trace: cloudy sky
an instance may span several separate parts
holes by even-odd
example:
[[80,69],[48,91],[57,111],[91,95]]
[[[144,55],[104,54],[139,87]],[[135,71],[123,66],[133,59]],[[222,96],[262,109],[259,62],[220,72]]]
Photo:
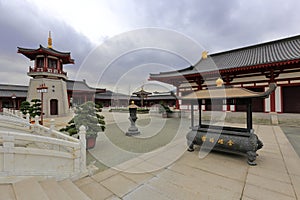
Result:
[[137,85],[146,84],[150,73],[157,73],[186,67],[194,63],[200,58],[201,52],[204,49],[212,53],[231,49],[300,34],[300,25],[299,0],[172,0],[88,0],[84,1],[64,0],[0,0],[0,65],[1,69],[0,83],[29,85],[29,78],[26,74],[29,66],[33,64],[25,57],[17,52],[17,47],[38,48],[39,44],[47,46],[48,31],[51,30],[53,41],[53,48],[57,50],[71,52],[71,57],[75,59],[75,65],[66,65],[64,69],[68,74],[69,79],[76,80],[85,79],[91,86],[105,87],[109,89],[128,90],[136,90]]

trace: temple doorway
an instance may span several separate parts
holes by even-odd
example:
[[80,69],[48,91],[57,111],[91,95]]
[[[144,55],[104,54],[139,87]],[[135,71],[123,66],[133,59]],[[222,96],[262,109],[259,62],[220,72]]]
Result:
[[58,115],[58,100],[56,99],[51,99],[50,102],[50,115]]

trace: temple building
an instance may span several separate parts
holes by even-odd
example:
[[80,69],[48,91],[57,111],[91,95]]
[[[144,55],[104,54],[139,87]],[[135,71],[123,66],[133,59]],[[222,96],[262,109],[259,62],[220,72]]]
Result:
[[[109,92],[104,89],[98,88],[94,88],[88,85],[85,80],[82,81],[66,80],[66,90],[68,102],[68,107],[79,105],[88,101],[93,101],[97,99],[98,93],[105,94]],[[3,108],[9,108],[18,110],[22,102],[27,100],[27,94],[29,90],[29,86],[21,85],[16,85],[0,84],[0,112],[2,112]],[[99,99],[98,103],[103,103],[103,101]],[[40,99],[40,95],[36,98]],[[44,109],[44,113],[45,111],[47,109]]]
[[43,113],[44,111],[46,117],[53,115],[65,115],[69,113],[69,104],[68,100],[66,83],[67,75],[63,68],[65,64],[74,64],[74,60],[71,58],[70,53],[60,52],[52,48],[52,39],[49,31],[48,45],[47,49],[41,45],[36,49],[30,49],[18,47],[18,53],[22,54],[34,62],[34,66],[29,68],[27,75],[31,77],[27,94],[27,101],[31,101],[33,99],[39,99],[42,95],[42,103],[44,106]]
[[15,85],[0,84],[0,112],[4,108],[8,108],[19,109],[22,101],[27,101],[29,102],[33,99],[40,99],[43,103],[43,111],[45,117],[56,116],[63,116],[68,114],[70,106],[82,104],[87,101],[94,101],[96,94],[106,92],[105,89],[89,87],[85,80],[79,81],[68,80],[67,74],[64,70],[64,65],[70,64],[74,64],[74,60],[70,57],[70,52],[62,52],[55,50],[52,46],[52,42],[51,33],[49,32],[48,45],[46,48],[41,45],[36,49],[31,49],[18,47],[18,52],[26,57],[31,61],[33,61],[33,66],[30,66],[27,75],[31,77],[29,84],[29,86]]
[[[295,113],[300,113],[300,104],[298,100],[300,97],[300,35],[295,36],[235,49],[211,54],[204,51],[200,60],[194,65],[177,71],[161,72],[157,74],[150,74],[149,80],[154,80],[174,85],[177,89],[177,95],[180,96],[199,90],[204,90],[215,84],[215,81],[220,77],[224,82],[225,87],[243,87],[258,92],[262,92],[267,90],[270,83],[276,83],[278,87],[274,93],[267,99],[260,99],[253,101],[253,112],[260,112]],[[246,109],[241,106],[230,105],[215,105],[214,110],[229,111],[242,111]],[[183,109],[189,109],[189,106],[180,100],[177,100],[177,107]],[[212,110],[211,106],[203,106],[201,110]]]

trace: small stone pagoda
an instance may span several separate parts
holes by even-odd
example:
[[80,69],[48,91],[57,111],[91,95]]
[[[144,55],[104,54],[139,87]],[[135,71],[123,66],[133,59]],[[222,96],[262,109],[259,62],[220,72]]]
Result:
[[[65,64],[74,64],[74,61],[71,57],[69,52],[61,52],[56,50],[52,48],[52,43],[51,32],[49,32],[48,43],[48,47],[46,48],[41,45],[36,49],[31,49],[18,47],[18,52],[30,59],[30,61],[34,61],[33,67],[30,66],[27,75],[31,77],[28,90],[27,97],[27,101],[31,101],[33,99],[42,99],[43,108],[43,112],[45,117],[56,116],[63,116],[69,114],[69,104],[67,94],[67,89],[66,85],[67,75],[63,68]],[[43,90],[39,90],[42,86]]]

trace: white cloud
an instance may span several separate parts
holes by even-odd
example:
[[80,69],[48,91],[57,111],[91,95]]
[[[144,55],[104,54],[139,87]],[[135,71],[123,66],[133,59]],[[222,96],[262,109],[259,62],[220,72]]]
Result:
[[63,21],[74,28],[77,31],[88,37],[92,41],[98,44],[101,41],[108,36],[111,36],[121,32],[124,30],[124,26],[119,21],[118,17],[118,13],[114,13],[111,9],[109,5],[109,1],[87,0],[88,1],[60,0],[43,1],[39,0],[29,0],[30,3],[33,3],[38,6],[42,13],[46,13],[50,17],[52,17]]

